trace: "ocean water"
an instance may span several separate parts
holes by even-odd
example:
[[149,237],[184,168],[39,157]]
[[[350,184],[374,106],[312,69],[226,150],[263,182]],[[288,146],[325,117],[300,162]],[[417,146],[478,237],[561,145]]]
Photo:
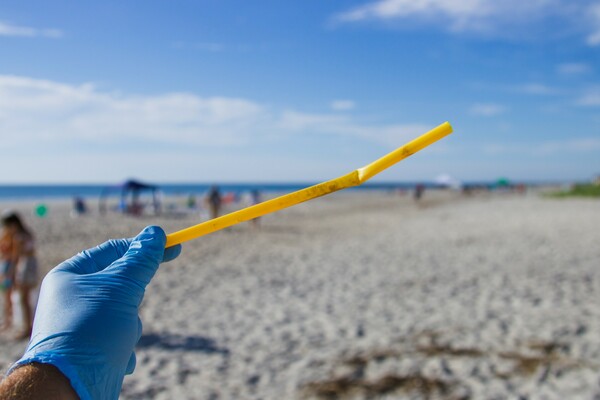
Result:
[[[84,185],[68,184],[56,184],[54,185],[0,185],[0,200],[33,200],[56,199],[69,199],[77,196],[86,199],[98,198],[102,196],[113,197],[119,197],[121,192],[118,186],[95,184]],[[263,193],[287,193],[310,186],[316,183],[309,182],[307,183],[229,183],[217,185],[223,194],[232,193],[239,195],[250,192],[252,190],[258,190]],[[212,184],[198,183],[191,183],[187,184],[157,184],[161,194],[167,196],[173,196],[202,195],[208,191]],[[415,183],[367,183],[358,187],[353,188],[349,190],[378,190],[389,191],[414,188]],[[425,184],[429,187],[436,186],[432,184]]]

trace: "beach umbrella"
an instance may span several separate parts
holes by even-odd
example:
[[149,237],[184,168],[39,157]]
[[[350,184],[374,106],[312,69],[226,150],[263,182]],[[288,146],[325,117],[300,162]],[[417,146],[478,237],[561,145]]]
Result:
[[500,187],[505,187],[510,185],[510,183],[509,179],[505,177],[500,177],[502,178],[498,178],[496,182],[496,185]]

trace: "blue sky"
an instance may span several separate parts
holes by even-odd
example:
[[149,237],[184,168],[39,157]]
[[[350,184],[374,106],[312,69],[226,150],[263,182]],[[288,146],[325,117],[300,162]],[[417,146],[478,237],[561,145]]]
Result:
[[512,0],[422,0],[174,1],[103,1],[95,2],[8,0],[0,2],[0,162],[3,183],[110,182],[132,176],[158,182],[315,181],[335,177],[367,163],[446,120],[454,124],[455,134],[379,176],[380,181],[432,180],[442,172],[463,180],[491,180],[503,175],[516,180],[586,180],[600,173],[600,1],[534,0],[527,2]]

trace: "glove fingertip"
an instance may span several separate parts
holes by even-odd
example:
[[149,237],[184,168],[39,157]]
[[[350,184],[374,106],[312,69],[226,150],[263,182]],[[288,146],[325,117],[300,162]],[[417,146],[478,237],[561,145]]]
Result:
[[133,240],[153,238],[152,239],[159,243],[162,243],[164,249],[166,242],[166,234],[164,230],[159,226],[155,225],[151,225],[144,228]]
[[162,262],[168,262],[178,257],[182,251],[182,247],[179,243],[178,245],[172,246],[165,249]]
[[128,249],[122,257],[105,269],[106,273],[126,276],[135,281],[144,287],[150,282],[163,259],[165,250],[166,236],[163,229],[157,226],[148,226],[141,231],[136,237],[132,239]]
[[[161,262],[163,258],[166,241],[166,235],[163,229],[158,226],[149,226],[145,228],[132,240],[128,250],[125,255],[134,253],[141,254],[156,260],[157,264]],[[138,252],[142,249],[142,253]]]
[[125,373],[128,375],[132,374],[134,372],[136,365],[136,357],[135,352],[132,352],[127,365]]

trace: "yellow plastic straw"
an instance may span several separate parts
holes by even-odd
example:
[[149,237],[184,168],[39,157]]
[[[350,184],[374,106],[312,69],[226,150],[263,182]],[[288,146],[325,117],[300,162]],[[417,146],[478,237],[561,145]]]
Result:
[[228,214],[167,235],[166,247],[173,246],[225,228],[249,220],[290,207],[297,204],[347,188],[360,185],[375,175],[453,132],[450,123],[446,122],[377,160],[344,176],[328,181],[254,205]]

